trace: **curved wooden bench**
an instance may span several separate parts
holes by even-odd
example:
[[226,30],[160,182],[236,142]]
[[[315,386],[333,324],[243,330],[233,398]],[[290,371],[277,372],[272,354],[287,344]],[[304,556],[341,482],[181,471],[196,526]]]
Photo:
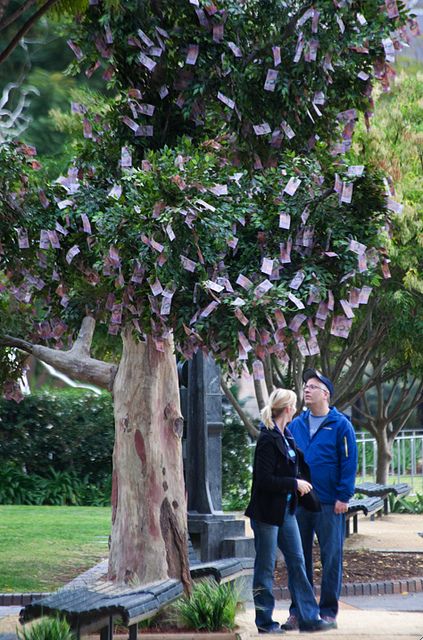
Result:
[[345,536],[349,538],[350,532],[350,519],[353,519],[353,533],[358,533],[358,514],[361,510],[367,517],[369,515],[372,520],[377,513],[382,511],[384,507],[383,499],[379,497],[365,497],[367,498],[353,499],[349,501],[348,511],[346,514],[346,529]]
[[384,503],[384,511],[385,515],[389,513],[389,493],[397,497],[404,497],[410,493],[411,486],[406,483],[398,483],[394,485],[386,485],[370,482],[365,482],[357,486],[356,484],[355,493],[360,493],[372,497],[379,497],[383,499]]
[[[184,593],[182,583],[177,580],[168,580],[143,586],[123,586],[97,579],[107,572],[107,560],[97,566],[94,570],[97,581],[91,584],[84,584],[84,575],[58,591],[28,605],[21,610],[19,620],[23,623],[45,615],[60,615],[66,618],[78,639],[90,633],[100,632],[100,640],[112,640],[114,623],[118,620],[124,626],[128,627],[129,640],[137,640],[137,623],[152,617]],[[227,558],[205,562],[198,561],[194,548],[189,540],[189,550],[190,572],[193,580],[209,577],[214,578],[218,583],[230,581],[252,572],[255,558]]]

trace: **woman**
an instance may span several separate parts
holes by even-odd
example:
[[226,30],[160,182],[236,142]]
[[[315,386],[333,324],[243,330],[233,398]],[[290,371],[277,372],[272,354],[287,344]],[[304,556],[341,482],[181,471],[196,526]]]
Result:
[[273,586],[273,576],[278,546],[285,557],[288,574],[288,585],[292,596],[298,606],[299,627],[301,631],[322,631],[334,628],[333,624],[321,620],[319,616],[319,608],[306,574],[304,558],[299,530],[294,513],[298,502],[298,493],[305,507],[320,511],[320,505],[311,493],[312,485],[303,477],[310,478],[309,472],[301,451],[297,449],[294,441],[286,426],[291,420],[296,410],[296,394],[290,390],[276,389],[270,396],[268,405],[262,410],[261,432],[255,450],[251,499],[245,514],[250,518],[254,535],[256,554],[254,570],[253,587],[257,628],[260,633],[284,633],[285,629],[272,619],[274,607]]

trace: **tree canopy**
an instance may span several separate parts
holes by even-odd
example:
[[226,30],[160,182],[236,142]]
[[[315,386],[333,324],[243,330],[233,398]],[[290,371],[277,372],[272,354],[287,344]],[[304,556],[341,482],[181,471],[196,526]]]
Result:
[[[233,364],[247,362],[258,378],[263,376],[262,359],[271,352],[286,360],[286,346],[294,341],[305,356],[318,352],[316,333],[331,315],[331,332],[347,338],[352,322],[352,306],[367,303],[375,271],[387,272],[386,256],[373,248],[386,213],[386,197],[380,174],[366,167],[346,162],[343,154],[349,149],[358,112],[370,113],[372,81],[388,86],[394,51],[415,27],[401,3],[386,6],[375,0],[366,4],[327,1],[311,4],[253,1],[212,3],[183,0],[165,3],[132,1],[119,5],[95,3],[78,21],[69,43],[75,54],[74,72],[102,73],[114,96],[71,105],[76,118],[81,118],[85,140],[67,174],[46,185],[33,148],[23,144],[2,147],[1,207],[2,331],[60,348],[66,346],[86,313],[92,314],[114,336],[128,323],[139,336],[151,334],[159,351],[164,338],[173,330],[177,347],[187,358],[198,348],[209,348],[217,360]],[[22,325],[11,320],[19,312]]]

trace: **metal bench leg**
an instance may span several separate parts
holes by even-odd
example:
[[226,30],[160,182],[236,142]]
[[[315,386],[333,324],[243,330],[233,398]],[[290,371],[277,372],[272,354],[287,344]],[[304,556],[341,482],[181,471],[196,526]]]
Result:
[[385,515],[388,515],[389,513],[389,500],[387,496],[384,500],[384,507],[383,511]]
[[351,519],[347,518],[345,524],[345,537],[348,538],[349,538],[350,534],[350,520]]
[[134,624],[129,626],[129,640],[137,640],[137,636],[138,626],[137,624]]
[[353,531],[354,533],[358,533],[358,514],[355,514],[353,517]]

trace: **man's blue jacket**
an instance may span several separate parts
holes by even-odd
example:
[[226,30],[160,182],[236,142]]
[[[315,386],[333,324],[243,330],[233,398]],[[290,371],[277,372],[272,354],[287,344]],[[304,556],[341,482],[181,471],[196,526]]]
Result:
[[303,452],[311,473],[311,482],[322,503],[333,504],[337,500],[347,503],[354,493],[355,480],[357,465],[357,449],[355,433],[351,423],[348,418],[334,407],[332,407],[316,433],[310,439],[309,420],[310,410],[304,412],[290,423],[289,428],[298,446]]

